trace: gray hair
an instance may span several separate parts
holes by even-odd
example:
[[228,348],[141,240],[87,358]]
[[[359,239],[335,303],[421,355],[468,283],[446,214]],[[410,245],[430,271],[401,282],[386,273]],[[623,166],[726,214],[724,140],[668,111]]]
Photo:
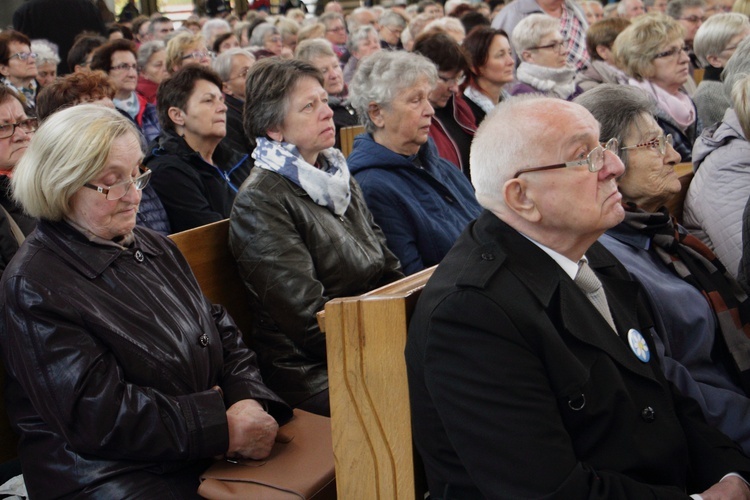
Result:
[[373,26],[369,25],[364,25],[356,29],[349,37],[347,41],[347,48],[351,54],[359,50],[359,45],[364,42],[368,40],[370,36],[374,34],[377,38],[378,34]]
[[[428,32],[435,28],[448,32],[456,32],[466,34],[464,26],[458,18],[446,16],[438,19],[434,19],[426,24],[417,34],[411,33],[414,37],[415,38],[423,32]],[[411,25],[409,31],[411,32]]]
[[206,21],[202,28],[201,32],[208,42],[212,43],[215,38],[215,33],[221,30],[225,32],[232,32],[231,26],[228,22],[223,19],[211,19]]
[[36,62],[37,65],[41,65],[47,63],[53,63],[57,66],[61,61],[61,60],[58,54],[58,49],[56,45],[46,40],[32,40],[30,47],[31,52],[37,53]]
[[326,39],[307,39],[298,44],[295,53],[295,58],[303,61],[310,62],[314,59],[320,57],[336,57],[331,42]]
[[347,18],[347,26],[350,33],[361,27],[357,18],[360,14],[367,13],[375,14],[370,8],[366,7],[358,7],[352,11]]
[[736,81],[736,84],[732,87],[731,98],[732,103],[746,140],[750,135],[750,75],[745,75],[744,77]]
[[420,79],[427,78],[432,88],[437,83],[437,71],[434,63],[423,56],[403,51],[380,51],[367,57],[360,61],[355,75],[350,85],[351,103],[359,115],[368,133],[376,132],[376,128],[369,115],[370,104],[374,103],[381,107],[388,108],[397,94],[417,84]]
[[164,42],[160,40],[154,40],[141,44],[138,50],[137,59],[138,70],[141,71],[145,68],[152,56],[158,52],[166,50],[166,46]]
[[750,20],[744,14],[734,13],[720,13],[712,16],[703,23],[697,31],[694,40],[694,52],[704,66],[709,65],[708,56],[718,56],[727,46],[733,37],[741,34],[750,29]]
[[[634,128],[638,130],[640,119],[645,115],[653,116],[655,111],[654,104],[647,94],[637,87],[627,85],[607,84],[602,84],[578,96],[574,101],[588,110],[600,124],[600,142],[605,142],[614,137],[618,140],[620,145],[624,145],[626,137]],[[619,154],[623,163],[627,168],[627,156],[628,150],[624,150]]]
[[724,82],[724,89],[727,97],[731,97],[733,90],[735,84],[746,76],[750,74],[750,37],[747,37],[741,42],[736,50],[727,63],[725,68],[722,74],[722,78]]
[[402,15],[396,12],[388,10],[380,19],[379,22],[380,26],[391,27],[397,27],[402,29],[406,29],[406,22]]
[[670,0],[667,5],[666,14],[674,19],[681,19],[684,8],[689,8],[698,7],[705,8],[706,6],[704,0]]
[[262,23],[255,27],[252,32],[251,37],[249,42],[251,46],[263,47],[265,37],[268,35],[275,35],[280,34],[277,27],[269,23]]
[[129,133],[136,141],[141,135],[131,120],[114,109],[94,104],[82,104],[63,109],[49,116],[38,130],[25,153],[16,166],[12,177],[13,197],[31,217],[57,221],[70,213],[70,198],[104,170],[113,142]]
[[560,25],[559,20],[545,14],[536,13],[528,15],[517,24],[511,35],[511,41],[515,52],[519,58],[522,52],[538,46],[542,38],[552,33],[559,32]]
[[227,82],[231,77],[232,62],[234,57],[240,55],[244,55],[255,61],[255,57],[249,50],[242,48],[232,48],[218,55],[212,62],[212,68],[219,76],[223,82]]

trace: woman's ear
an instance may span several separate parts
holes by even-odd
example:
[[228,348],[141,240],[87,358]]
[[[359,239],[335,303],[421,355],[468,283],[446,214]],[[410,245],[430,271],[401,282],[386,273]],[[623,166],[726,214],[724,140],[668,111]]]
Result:
[[518,178],[507,180],[503,187],[503,194],[506,206],[512,211],[524,219],[530,222],[538,222],[540,219],[540,214],[529,185],[524,179]]
[[270,129],[266,132],[267,136],[274,141],[279,142],[283,142],[283,134],[280,128],[281,127],[274,127]]
[[374,125],[378,128],[383,128],[385,121],[382,108],[378,104],[371,102],[368,107],[368,114],[370,118]]
[[533,54],[531,51],[525,50],[521,52],[520,57],[521,61],[525,62],[529,62],[533,63],[534,61]]
[[184,112],[180,109],[173,106],[168,109],[168,115],[171,120],[175,125],[180,126],[184,126],[185,124]]

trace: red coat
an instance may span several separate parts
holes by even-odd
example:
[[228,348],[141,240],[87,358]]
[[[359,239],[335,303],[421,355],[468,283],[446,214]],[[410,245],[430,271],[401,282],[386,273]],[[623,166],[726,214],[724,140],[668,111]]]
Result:
[[[463,165],[461,159],[461,153],[455,140],[449,134],[442,122],[434,114],[429,135],[434,141],[438,149],[439,156],[449,161],[464,171],[468,168],[468,165]],[[469,135],[473,136],[477,128],[476,120],[472,111],[461,95],[454,95],[447,105],[453,105],[453,117],[456,123],[464,129]]]

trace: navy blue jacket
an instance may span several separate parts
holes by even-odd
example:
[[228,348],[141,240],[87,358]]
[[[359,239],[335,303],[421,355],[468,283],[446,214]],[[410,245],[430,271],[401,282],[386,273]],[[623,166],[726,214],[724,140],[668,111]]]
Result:
[[[457,167],[440,157],[432,138],[421,147],[416,157],[405,157],[375,142],[370,134],[362,134],[355,138],[353,150],[347,160],[350,170],[361,187],[367,204],[376,222],[386,235],[388,247],[400,260],[404,273],[408,275],[439,263],[453,245],[459,235],[469,222],[478,216],[481,209],[476,199],[472,185]],[[418,159],[422,168],[416,167],[413,159]]]

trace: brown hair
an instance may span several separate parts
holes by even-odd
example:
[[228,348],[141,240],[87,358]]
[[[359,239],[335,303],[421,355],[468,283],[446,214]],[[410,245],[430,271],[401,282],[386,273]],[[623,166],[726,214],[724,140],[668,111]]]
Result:
[[631,24],[629,20],[617,17],[619,18],[607,18],[594,23],[590,26],[586,34],[586,44],[589,55],[594,60],[602,60],[596,50],[597,46],[602,45],[611,49],[617,36],[626,28]]
[[222,81],[218,74],[210,69],[200,65],[192,64],[188,64],[177,71],[170,77],[162,82],[159,86],[157,92],[157,107],[159,123],[162,129],[171,131],[175,130],[175,126],[168,114],[169,108],[175,107],[184,111],[188,101],[195,87],[197,81],[201,80],[205,80],[214,84],[221,90],[222,88]]
[[89,71],[69,74],[62,77],[43,88],[39,93],[36,100],[36,109],[38,118],[43,121],[50,115],[60,109],[74,105],[106,98],[113,99],[117,90],[106,74],[101,71]]
[[115,52],[124,51],[131,52],[137,60],[137,53],[135,43],[129,40],[123,39],[117,39],[104,44],[93,53],[90,69],[103,71],[107,73],[111,70],[112,62],[112,57]]
[[15,42],[24,44],[30,47],[31,43],[29,38],[21,32],[13,30],[7,30],[0,33],[0,64],[7,65],[12,54],[10,52],[10,43]]

